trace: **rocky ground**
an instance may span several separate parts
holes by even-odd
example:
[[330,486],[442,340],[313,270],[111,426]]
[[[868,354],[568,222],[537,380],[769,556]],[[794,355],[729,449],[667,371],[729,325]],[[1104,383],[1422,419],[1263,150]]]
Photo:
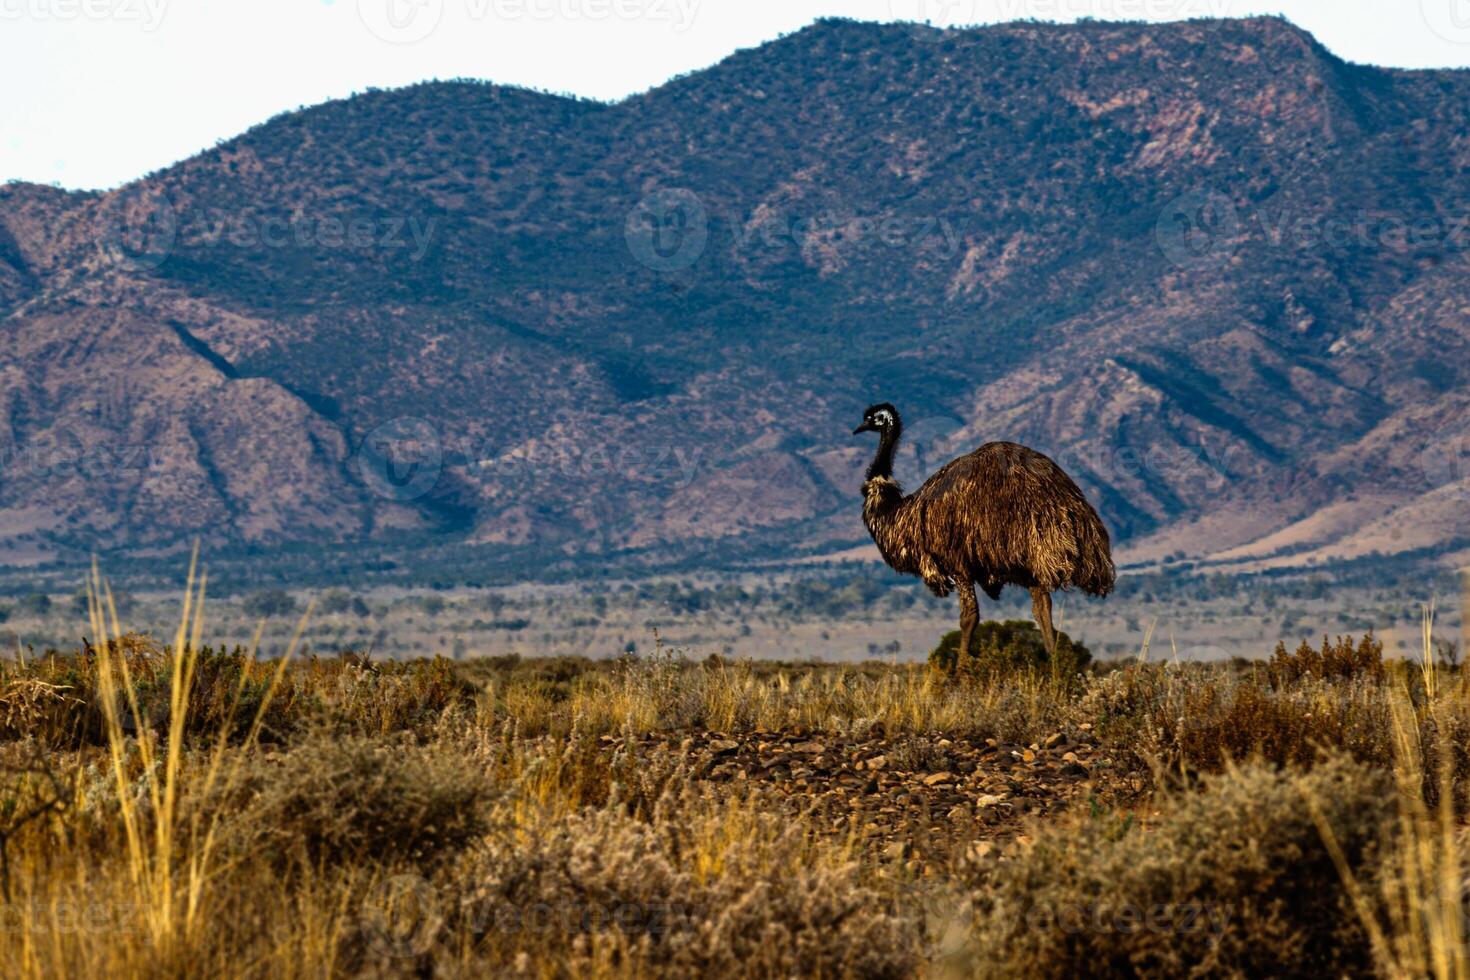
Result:
[[[795,731],[730,734],[711,732],[649,734],[639,738],[636,751],[651,756],[678,754],[691,764],[696,777],[714,783],[767,788],[785,796],[796,809],[811,812],[835,833],[853,834],[861,846],[907,862],[916,874],[938,873],[958,857],[981,858],[1023,835],[1029,822],[1084,805],[1095,810],[1126,805],[1145,788],[1144,774],[1121,768],[1113,754],[1100,747],[1088,725],[1029,744],[932,736],[888,736],[875,729],[858,738]],[[624,747],[622,737],[604,736],[601,743],[608,751]]]

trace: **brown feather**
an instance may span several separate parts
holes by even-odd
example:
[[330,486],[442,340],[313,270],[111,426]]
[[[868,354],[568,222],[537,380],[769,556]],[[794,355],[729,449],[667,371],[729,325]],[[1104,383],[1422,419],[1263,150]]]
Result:
[[886,562],[899,571],[919,575],[940,595],[955,585],[979,584],[994,599],[1005,584],[1049,591],[1074,588],[1101,597],[1112,591],[1116,576],[1107,529],[1075,483],[1049,457],[1016,443],[998,442],[985,445],[946,464],[912,494],[905,496],[898,484],[886,475],[871,476],[864,484],[864,520]]

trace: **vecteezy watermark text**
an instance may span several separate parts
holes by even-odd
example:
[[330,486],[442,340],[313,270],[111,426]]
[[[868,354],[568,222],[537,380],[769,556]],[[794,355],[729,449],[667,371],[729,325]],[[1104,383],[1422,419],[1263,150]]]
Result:
[[854,244],[873,241],[893,250],[931,249],[946,258],[957,255],[970,220],[967,216],[927,215],[882,215],[844,214],[834,210],[808,216],[780,213],[760,218],[753,216],[744,221],[732,220],[731,225],[737,249],[746,253],[758,248],[776,249],[810,247],[829,242]]
[[43,934],[53,932],[65,935],[91,934],[96,935],[125,933],[141,930],[144,926],[144,905],[137,903],[105,901],[86,902],[62,900],[50,901],[34,900],[30,902],[0,902],[0,934]]
[[425,258],[439,230],[439,217],[389,214],[353,217],[299,213],[288,216],[225,211],[220,209],[180,210],[165,195],[127,189],[104,202],[94,216],[94,235],[99,251],[107,260],[125,267],[148,270],[161,266],[179,247],[213,249],[224,247],[263,250],[285,248],[374,252],[384,256],[402,256],[415,263]]
[[86,444],[71,432],[62,432],[25,445],[0,447],[0,479],[42,478],[64,479],[71,475],[92,480],[104,480],[128,474],[159,472],[165,468],[165,460],[156,446],[134,443],[103,441]]
[[[691,929],[701,911],[675,902],[569,900],[557,902],[541,901],[517,904],[493,900],[457,901],[459,924],[472,934],[498,933],[504,935],[573,935],[614,928],[628,935],[660,936]],[[416,957],[428,953],[443,931],[445,898],[431,882],[416,874],[402,874],[385,880],[365,896],[359,907],[359,926],[369,947],[380,955],[391,957]]]
[[224,242],[242,248],[282,248],[287,247],[331,249],[405,251],[409,260],[418,261],[426,254],[436,230],[438,218],[421,219],[416,216],[392,216],[346,219],[333,216],[314,217],[244,216],[210,212],[199,216],[195,225],[185,225],[185,231],[196,230],[198,235],[190,241],[205,247],[216,247]]
[[155,31],[161,23],[170,0],[0,0],[0,20],[15,21],[26,19],[41,21],[46,20],[69,22],[81,20],[130,22],[139,23],[145,32]]
[[1288,205],[1242,210],[1232,197],[1215,188],[1197,188],[1173,198],[1160,212],[1155,230],[1156,242],[1163,253],[1174,265],[1187,270],[1216,269],[1229,264],[1248,243],[1255,242],[1268,248],[1335,252],[1370,251],[1397,253],[1456,253],[1470,251],[1470,213],[1437,215],[1425,214],[1410,215],[1379,210],[1309,212]]
[[1078,19],[1118,20],[1160,20],[1169,19],[1224,18],[1230,14],[1233,0],[996,0],[1002,20],[1036,19],[1058,21]]
[[961,28],[995,20],[1003,22],[1030,20],[1066,21],[1084,19],[1115,20],[1152,20],[1208,18],[1223,18],[1230,14],[1234,0],[888,0],[888,12],[891,19],[914,27],[914,35],[922,39],[941,37],[940,31]]
[[1024,916],[1028,928],[1040,931],[1059,931],[1068,935],[1117,933],[1122,934],[1151,933],[1161,935],[1188,935],[1208,932],[1217,936],[1222,935],[1229,924],[1231,913],[1229,908],[1203,903],[1159,903],[1144,907],[1128,903],[1097,902],[1084,904],[1057,904],[1039,903],[1030,907]]
[[667,482],[676,490],[692,484],[700,468],[702,452],[699,447],[638,446],[593,444],[589,446],[563,445],[518,450],[504,455],[479,459],[473,464],[476,469],[503,479],[519,476],[536,477],[589,477],[614,474],[623,479],[644,483]]
[[[778,209],[763,208],[748,214],[718,212],[719,226],[728,229],[735,256],[754,260],[759,254],[798,251],[811,260],[848,255],[854,250],[873,247],[953,258],[960,253],[972,217],[966,214],[867,214],[830,209],[814,214],[796,214]],[[641,199],[625,214],[624,235],[629,253],[643,265],[658,272],[671,273],[690,268],[704,255],[714,235],[711,213],[701,195],[688,188],[658,188]]]
[[692,26],[701,0],[358,0],[358,15],[363,25],[375,36],[388,43],[409,44],[424,40],[437,31],[445,19],[446,8],[453,9],[457,20],[478,23],[489,21],[500,23],[524,20],[547,22],[554,21],[643,21],[668,23],[675,33],[684,33]]
[[491,481],[504,490],[527,492],[546,482],[561,479],[616,481],[666,485],[676,490],[692,485],[703,463],[700,447],[585,443],[574,440],[501,449],[491,440],[442,432],[431,420],[417,417],[398,417],[374,426],[355,446],[350,464],[360,480],[378,496],[402,502],[423,498],[437,487],[446,468],[459,470],[467,479]]

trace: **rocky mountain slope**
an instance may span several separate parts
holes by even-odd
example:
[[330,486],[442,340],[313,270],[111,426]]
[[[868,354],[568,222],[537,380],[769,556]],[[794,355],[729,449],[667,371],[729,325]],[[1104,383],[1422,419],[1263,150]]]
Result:
[[1284,20],[1256,19],[1167,25],[1013,25],[944,33],[830,20],[613,106],[463,81],[371,93],[281,116],[213,150],[105,195],[12,184],[0,190],[0,530],[10,563],[82,556],[97,548],[163,554],[198,536],[215,547],[326,543],[370,549],[449,541],[597,566],[626,553],[658,560],[717,545],[725,555],[769,558],[836,553],[864,542],[855,493],[869,447],[848,435],[865,403],[891,399],[904,410],[913,440],[900,472],[911,481],[948,455],[1002,437],[1051,452],[1080,479],[1133,562],[1183,555],[1243,569],[1401,551],[1456,558],[1470,546],[1470,470],[1463,450],[1469,430],[1470,73],[1389,71],[1343,63]]

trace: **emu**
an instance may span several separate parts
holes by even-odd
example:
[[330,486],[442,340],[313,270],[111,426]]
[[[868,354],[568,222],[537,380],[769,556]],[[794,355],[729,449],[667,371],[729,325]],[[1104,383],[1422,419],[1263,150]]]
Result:
[[1056,638],[1051,619],[1052,592],[1075,587],[1100,598],[1112,591],[1116,576],[1107,529],[1079,488],[1053,460],[1029,448],[1010,442],[991,442],[942,466],[915,492],[906,496],[892,475],[894,457],[902,432],[902,420],[893,404],[869,406],[853,435],[871,431],[880,433],[879,447],[863,481],[864,521],[885,562],[899,572],[919,576],[933,593],[943,598],[957,587],[960,601],[961,656],[967,655],[978,620],[975,584],[996,601],[1007,584],[1027,588],[1032,595],[1034,616],[1049,655],[1055,654]]

